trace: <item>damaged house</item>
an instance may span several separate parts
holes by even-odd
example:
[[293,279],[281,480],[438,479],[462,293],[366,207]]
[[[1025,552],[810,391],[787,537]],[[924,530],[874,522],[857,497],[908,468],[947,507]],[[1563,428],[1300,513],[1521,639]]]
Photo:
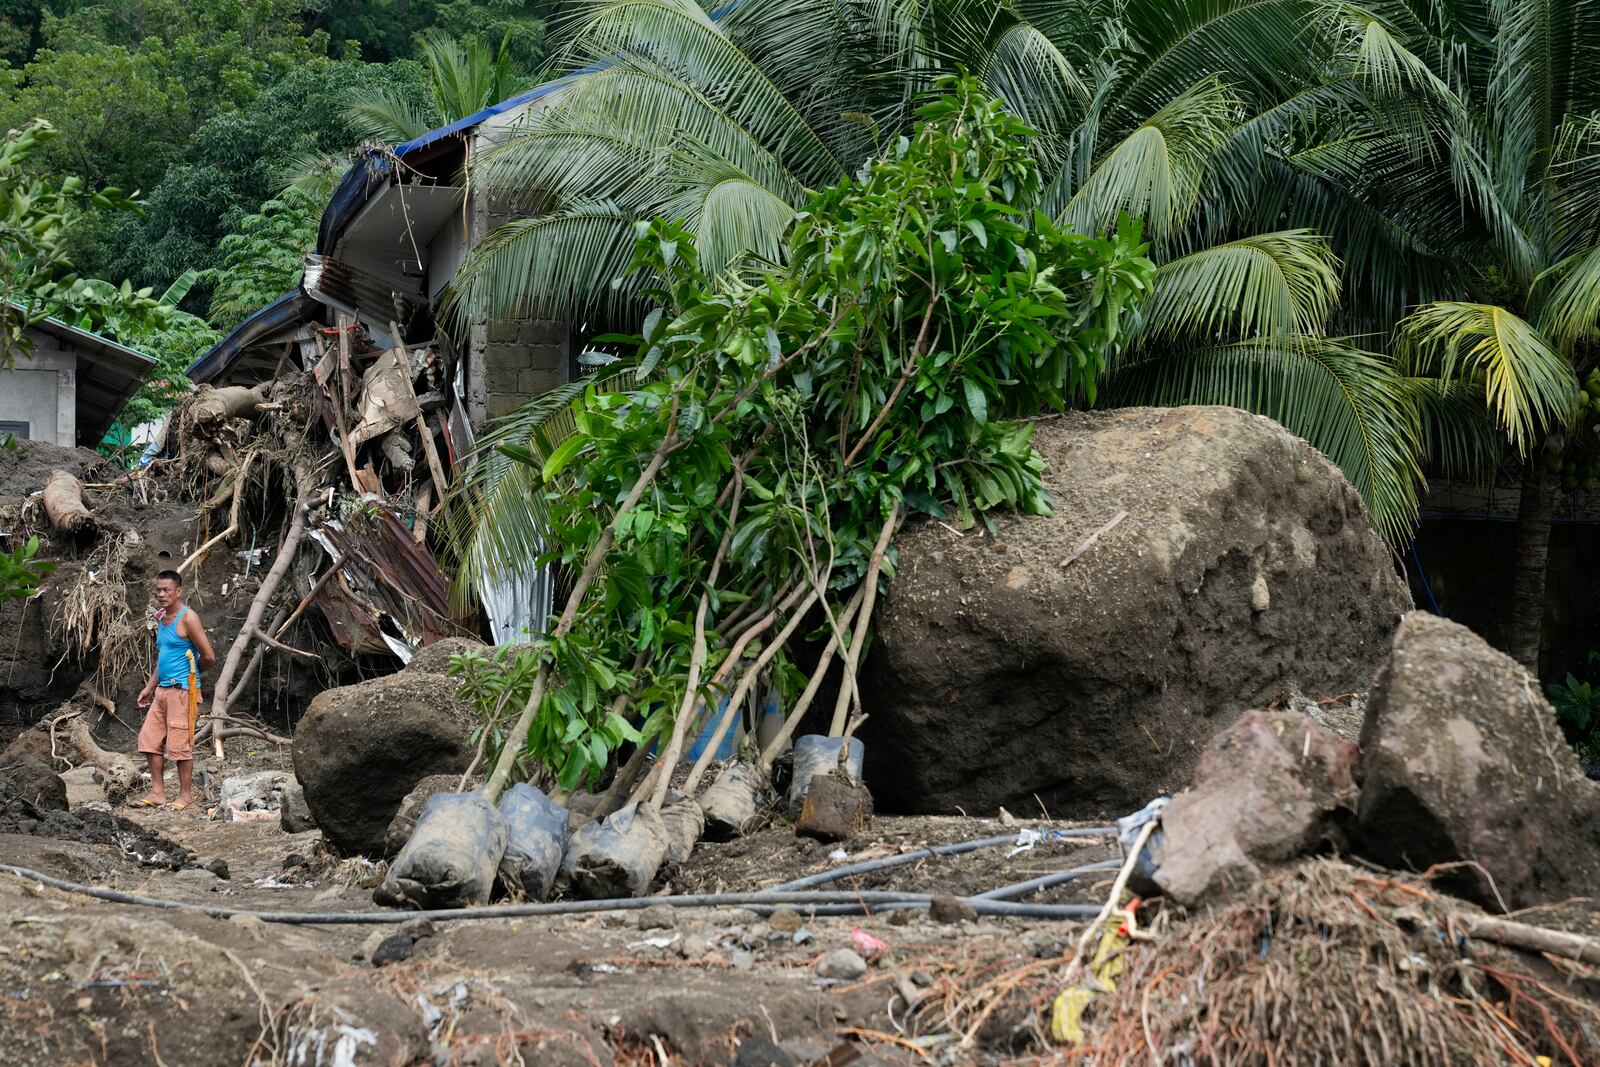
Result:
[[[485,424],[579,374],[572,328],[568,322],[535,319],[473,323],[453,339],[436,318],[439,300],[471,248],[497,226],[518,216],[459,182],[466,162],[560,92],[562,82],[541,85],[392,149],[368,148],[350,169],[330,197],[298,288],[253,314],[189,368],[188,375],[199,385],[260,388],[288,367],[312,372],[326,389],[333,363],[350,359],[349,379],[360,395],[347,398],[361,415],[358,425],[333,430],[346,445],[350,482],[366,498],[407,502],[417,544]],[[538,628],[552,602],[549,576],[532,568],[518,580],[496,583],[481,604],[492,636],[499,641]],[[438,634],[401,634],[375,620],[380,611],[324,610],[329,624],[348,651],[386,645],[402,659]],[[434,568],[424,575],[390,577],[400,591],[425,577],[431,603],[443,605],[443,582]],[[313,531],[331,558],[338,558],[337,531]],[[382,560],[387,550],[374,544],[366,554]],[[342,356],[336,338],[351,349]]]

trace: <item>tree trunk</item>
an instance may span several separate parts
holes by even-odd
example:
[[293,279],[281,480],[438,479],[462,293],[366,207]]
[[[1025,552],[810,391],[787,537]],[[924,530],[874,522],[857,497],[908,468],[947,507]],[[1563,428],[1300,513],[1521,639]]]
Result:
[[1524,469],[1518,517],[1513,594],[1510,654],[1537,677],[1545,606],[1545,592],[1553,503],[1554,476],[1549,472],[1541,450]]

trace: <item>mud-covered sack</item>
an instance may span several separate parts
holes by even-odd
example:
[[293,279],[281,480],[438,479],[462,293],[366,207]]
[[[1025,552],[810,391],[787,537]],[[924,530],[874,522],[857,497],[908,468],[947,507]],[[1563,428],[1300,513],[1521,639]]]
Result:
[[765,787],[765,778],[756,768],[742,761],[736,761],[725,766],[716,781],[697,799],[705,817],[705,836],[708,840],[723,841],[746,834],[754,828],[759,820],[762,793]]
[[673,790],[669,795],[660,815],[668,840],[664,863],[668,866],[678,866],[686,861],[705,830],[705,815],[695,800]]
[[[793,747],[793,767],[787,799],[790,815],[797,814],[801,809],[812,779],[817,775],[830,773],[837,767],[843,739],[818,735],[805,735],[795,739]],[[846,767],[851,780],[857,782],[861,780],[864,756],[864,747],[860,739],[850,738]]]
[[411,836],[392,863],[386,876],[374,892],[374,900],[381,905],[433,909],[488,903],[507,842],[507,828],[498,810],[478,793],[438,793],[428,799]]
[[543,901],[547,897],[556,877],[565,851],[568,810],[552,800],[536,787],[525,783],[519,783],[504,792],[497,806],[507,831],[506,847],[499,864],[499,878],[502,891],[510,896],[532,901]]
[[669,841],[661,816],[650,808],[635,804],[626,807],[603,819],[590,822],[574,831],[569,840],[562,866],[562,878],[576,897],[588,899],[604,899],[645,895],[665,857]]

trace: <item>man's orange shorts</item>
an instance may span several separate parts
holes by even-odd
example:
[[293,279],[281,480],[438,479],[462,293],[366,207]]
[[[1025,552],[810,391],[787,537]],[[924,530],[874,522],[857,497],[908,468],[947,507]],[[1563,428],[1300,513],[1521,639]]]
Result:
[[186,688],[162,687],[156,689],[153,703],[148,711],[138,737],[138,751],[145,754],[162,755],[164,746],[166,758],[175,761],[192,760],[192,745],[188,715],[188,692]]

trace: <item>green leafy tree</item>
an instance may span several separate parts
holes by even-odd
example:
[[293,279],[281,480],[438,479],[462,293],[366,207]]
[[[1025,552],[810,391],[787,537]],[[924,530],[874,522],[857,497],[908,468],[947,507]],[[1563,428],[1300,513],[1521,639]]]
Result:
[[[1034,210],[1040,180],[1027,129],[970,79],[948,79],[943,94],[920,108],[916,131],[891,143],[860,175],[807,198],[783,238],[783,265],[712,277],[703,269],[694,235],[677,222],[640,222],[630,270],[654,302],[633,353],[605,384],[579,383],[563,391],[572,430],[556,443],[547,432],[561,401],[504,421],[485,445],[454,519],[466,529],[464,575],[518,573],[540,542],[579,578],[551,635],[529,649],[461,663],[467,689],[480,699],[499,758],[486,788],[493,798],[523,759],[569,789],[601,772],[614,746],[634,736],[623,709],[645,717],[640,734],[666,740],[660,767],[673,767],[687,732],[724,694],[733,706],[769,676],[791,697],[791,722],[798,723],[834,656],[807,679],[788,660],[787,640],[817,608],[831,621],[845,680],[832,731],[842,731],[880,577],[893,574],[892,536],[909,509],[970,525],[996,508],[1044,514],[1050,507],[1026,417],[1093,394],[1106,358],[1131,328],[1154,275],[1136,224],[1121,223],[1111,239],[1072,234]],[[637,794],[659,808],[668,783],[662,775]]]
[[326,32],[333,40],[359,40],[364,58],[377,63],[418,57],[418,37],[431,29],[459,38],[471,36],[495,43],[511,33],[513,56],[528,70],[542,59],[544,13],[551,4],[521,0],[403,0],[315,0],[304,5],[307,25]]
[[494,193],[523,197],[537,189],[546,213],[496,229],[468,258],[452,292],[466,318],[600,310],[636,316],[639,281],[616,286],[630,253],[633,221],[658,215],[685,219],[712,274],[752,257],[782,259],[784,234],[812,190],[837,182],[910,127],[912,104],[940,72],[963,68],[1039,134],[1032,151],[1042,177],[1034,205],[1061,226],[1086,234],[1105,232],[1123,211],[1144,218],[1159,274],[1142,330],[1105,370],[1102,403],[1227,403],[1273,417],[1327,453],[1356,485],[1390,538],[1401,539],[1415,519],[1423,447],[1413,385],[1386,357],[1338,336],[1339,258],[1325,236],[1289,218],[1285,159],[1308,146],[1331,116],[1360,103],[1360,86],[1353,78],[1329,79],[1341,45],[1309,0],[1127,0],[1091,22],[1084,11],[1009,0],[935,0],[919,5],[839,5],[818,0],[732,5],[714,19],[691,0],[596,0],[574,8],[557,57],[558,70],[593,69],[572,81],[524,128],[476,163],[472,178]]
[[222,239],[219,250],[224,256],[222,266],[206,273],[214,286],[209,319],[219,327],[227,330],[295,285],[301,273],[304,254],[314,247],[323,201],[301,190],[292,190],[262,205],[259,212],[243,218],[236,232]]
[[[54,570],[54,563],[35,559],[39,546],[38,537],[30,537],[27,542],[12,549],[8,552],[0,552],[0,601],[11,599],[28,599],[37,593],[39,582]],[[11,440],[7,447],[19,447],[19,443]]]

